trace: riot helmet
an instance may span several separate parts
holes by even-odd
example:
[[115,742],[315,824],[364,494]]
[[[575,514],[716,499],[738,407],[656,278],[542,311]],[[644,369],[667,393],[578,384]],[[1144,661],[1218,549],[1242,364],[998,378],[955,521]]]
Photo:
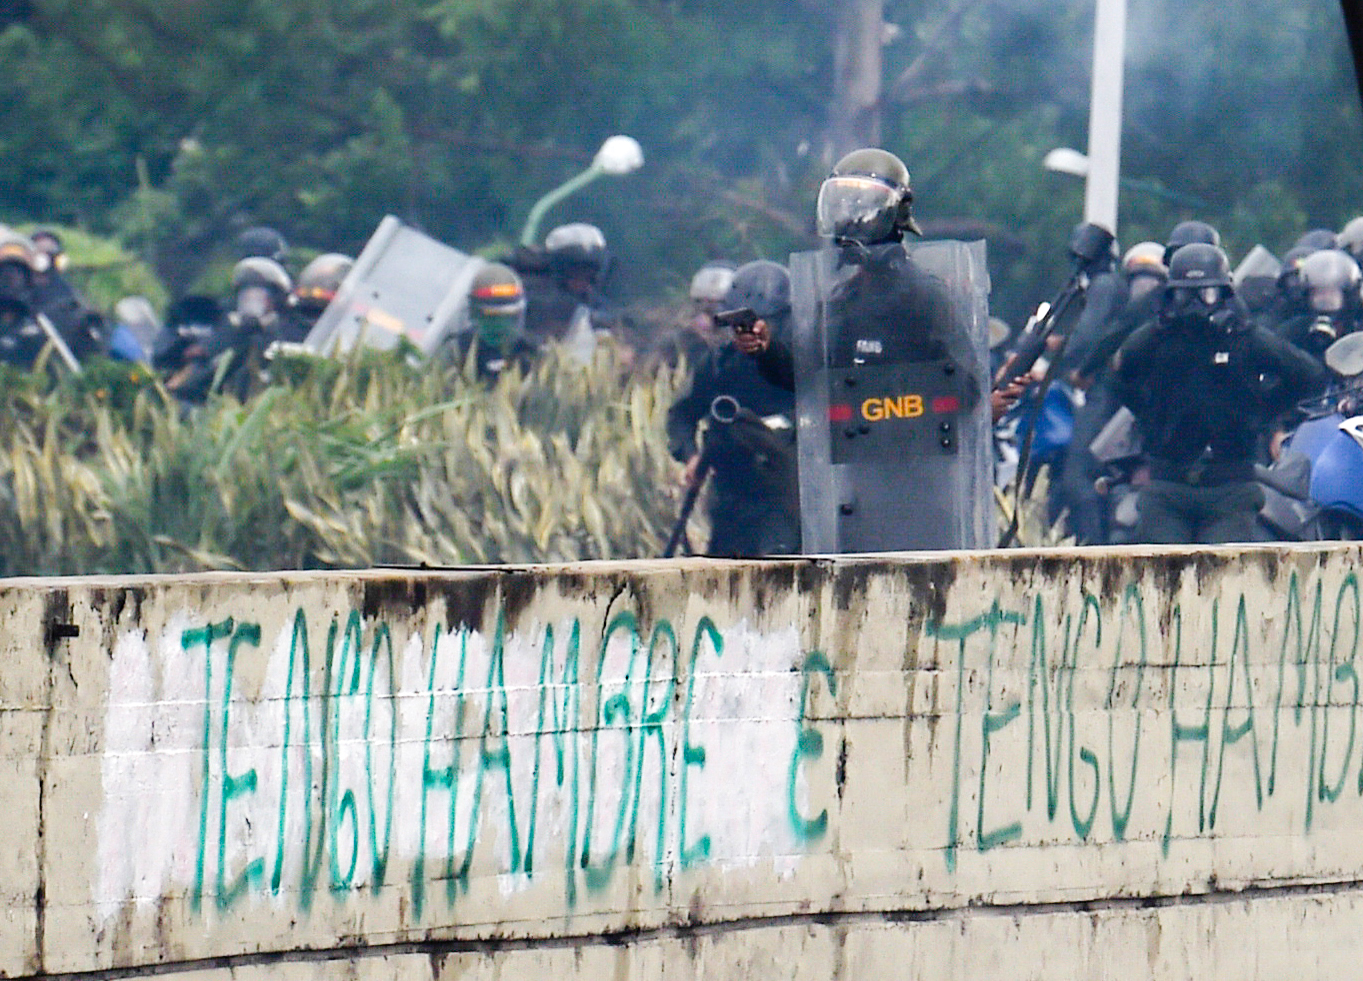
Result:
[[35,250],[30,239],[23,235],[11,230],[0,233],[0,295],[10,298],[22,296],[32,287],[35,268]]
[[1175,316],[1208,313],[1222,306],[1231,294],[1233,281],[1228,257],[1222,249],[1209,243],[1195,242],[1179,247],[1170,261],[1166,286],[1166,309]]
[[41,228],[34,231],[30,237],[34,250],[34,261],[35,271],[42,273],[52,270],[59,272],[66,270],[67,258],[62,241],[58,233],[51,229]]
[[1087,222],[1076,225],[1073,229],[1068,244],[1068,250],[1076,270],[1094,273],[1106,271],[1111,268],[1116,246],[1115,237],[1111,231],[1094,223]]
[[241,259],[232,270],[232,286],[236,300],[236,310],[243,315],[262,318],[281,307],[293,286],[291,278],[279,263],[269,258],[254,256]]
[[1156,277],[1162,281],[1167,279],[1169,270],[1163,262],[1164,246],[1155,241],[1143,241],[1129,248],[1123,256],[1121,267],[1123,272],[1129,277],[1143,275]]
[[1304,246],[1296,246],[1286,252],[1282,257],[1280,270],[1277,279],[1277,285],[1280,292],[1290,303],[1305,304],[1305,295],[1301,280],[1301,268],[1305,260],[1317,250]]
[[760,318],[772,323],[773,327],[783,321],[789,313],[791,305],[791,288],[789,272],[785,266],[771,260],[756,260],[742,265],[734,272],[732,282],[726,294],[723,305],[726,310],[750,309]]
[[497,351],[506,351],[523,332],[526,306],[526,297],[520,278],[513,269],[503,263],[486,263],[475,275],[469,288],[469,307],[470,329],[479,341]]
[[324,253],[313,259],[300,273],[293,295],[298,305],[304,308],[322,310],[329,304],[354,265],[354,258],[338,253]]
[[1122,259],[1121,269],[1126,278],[1131,299],[1136,300],[1148,295],[1155,289],[1162,286],[1168,277],[1168,270],[1163,261],[1164,246],[1155,241],[1144,241],[1129,248]]
[[603,233],[597,226],[586,223],[571,223],[556,227],[546,235],[544,246],[550,267],[559,277],[587,276],[594,284],[598,281],[607,263],[607,244]]
[[279,262],[283,260],[288,250],[287,243],[279,232],[269,226],[254,226],[241,231],[236,240],[237,254],[244,258],[258,257],[270,259]]
[[1337,247],[1349,253],[1357,260],[1363,256],[1363,215],[1352,219],[1344,225],[1337,237]]
[[1338,237],[1332,230],[1320,228],[1310,230],[1302,234],[1293,245],[1308,248],[1314,251],[1325,250],[1335,250],[1338,246]]
[[1170,233],[1165,246],[1163,262],[1166,267],[1170,266],[1174,253],[1185,244],[1202,243],[1220,247],[1220,234],[1214,227],[1200,220],[1188,220],[1176,224]]
[[896,155],[882,149],[864,148],[849,153],[840,160],[820,188],[816,208],[818,233],[837,242],[849,241],[869,245],[901,239],[904,229],[921,236],[921,230],[913,217],[911,208],[913,199],[908,168]]
[[692,277],[689,289],[689,298],[695,306],[713,312],[721,307],[734,277],[735,266],[726,260],[715,260],[705,264]]
[[1301,283],[1312,311],[1318,314],[1330,315],[1356,309],[1359,304],[1359,288],[1363,275],[1356,261],[1344,251],[1330,249],[1314,252],[1302,262],[1300,270]]

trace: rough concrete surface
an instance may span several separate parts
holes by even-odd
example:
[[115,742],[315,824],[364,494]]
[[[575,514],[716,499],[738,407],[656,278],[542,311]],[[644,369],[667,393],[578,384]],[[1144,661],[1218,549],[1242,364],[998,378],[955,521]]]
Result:
[[469,570],[0,581],[0,621],[0,976],[358,979],[683,978],[1330,978],[1355,976],[1363,949],[1363,734],[1359,734],[1361,597],[1356,546],[1297,548],[1013,552],[735,562],[682,561]]

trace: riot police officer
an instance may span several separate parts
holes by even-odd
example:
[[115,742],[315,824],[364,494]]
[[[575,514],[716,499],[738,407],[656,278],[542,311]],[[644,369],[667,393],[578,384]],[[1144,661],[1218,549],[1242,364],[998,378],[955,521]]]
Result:
[[[795,553],[799,549],[798,495],[794,462],[794,400],[789,389],[772,384],[735,342],[759,328],[768,336],[784,338],[789,330],[790,278],[784,265],[760,259],[736,269],[724,299],[725,310],[716,315],[732,338],[707,349],[696,365],[689,390],[669,409],[667,427],[671,453],[686,465],[682,483],[694,490],[713,471],[714,487],[710,517],[712,533],[706,553],[713,556],[742,557]],[[704,436],[697,435],[703,419],[707,424]]]
[[337,292],[354,265],[354,258],[338,253],[322,253],[309,262],[301,272],[289,298],[287,314],[283,319],[279,333],[279,340],[298,344],[304,341]]
[[166,388],[185,401],[198,402],[205,398],[222,362],[227,361],[222,388],[243,400],[258,387],[267,349],[277,340],[287,302],[293,283],[287,272],[276,260],[260,256],[250,256],[239,261],[234,267],[232,277],[234,305],[213,327],[207,337],[184,350],[185,365],[167,379]]
[[1072,383],[1086,393],[1082,403],[1075,411],[1074,428],[1060,477],[1061,501],[1068,513],[1067,526],[1080,545],[1106,544],[1109,536],[1109,508],[1095,486],[1103,467],[1090,450],[1090,445],[1119,407],[1112,387],[1109,369],[1111,358],[1130,335],[1157,313],[1162,290],[1168,274],[1163,262],[1165,247],[1157,242],[1142,242],[1130,248],[1123,256],[1118,276],[1111,277],[1109,302],[1097,303],[1089,300],[1066,346],[1065,360]]
[[1357,330],[1363,317],[1363,299],[1360,295],[1360,282],[1363,278],[1357,263],[1347,252],[1336,249],[1324,249],[1308,255],[1299,266],[1300,286],[1306,309],[1278,324],[1278,333],[1296,346],[1323,361],[1324,350],[1339,337]]
[[526,295],[520,278],[512,268],[502,263],[487,263],[477,271],[469,287],[469,327],[455,336],[456,355],[462,359],[473,358],[474,369],[478,377],[487,380],[495,379],[513,365],[528,366],[536,349],[525,337]]
[[1172,228],[1166,240],[1162,261],[1164,266],[1168,267],[1174,253],[1184,245],[1198,243],[1220,247],[1221,239],[1219,231],[1208,223],[1198,220],[1186,220],[1178,223]]
[[827,243],[822,250],[791,256],[795,316],[794,347],[760,329],[737,343],[757,358],[765,376],[787,390],[796,390],[801,407],[800,466],[802,545],[805,550],[847,552],[982,547],[993,520],[993,488],[983,247],[954,242],[923,243],[909,250],[904,234],[919,235],[908,170],[900,158],[880,148],[864,148],[843,156],[821,186],[816,207],[818,230]]
[[[905,232],[922,235],[912,212],[913,195],[907,168],[898,157],[882,149],[866,148],[849,153],[839,161],[821,187],[816,205],[818,230],[838,251],[837,265],[841,276],[829,299],[827,329],[832,367],[926,361],[944,354],[944,340],[952,327],[951,301],[941,281],[921,268],[907,253],[902,244]],[[757,355],[765,374],[774,382],[794,390],[794,364],[789,346],[758,331],[745,345]]]
[[57,331],[75,358],[82,361],[108,352],[108,328],[102,315],[89,305],[65,277],[67,258],[61,236],[50,228],[39,228],[30,235],[34,250],[34,264],[32,282],[31,301],[35,311],[44,315]]
[[603,309],[601,290],[610,259],[605,236],[597,226],[576,222],[556,227],[549,232],[541,249],[520,248],[507,263],[519,274],[524,284],[527,302],[525,328],[527,340],[538,347],[551,340],[565,344],[586,360],[594,347],[596,332],[609,329],[611,321]]
[[49,339],[34,317],[33,297],[35,250],[28,237],[6,229],[0,232],[0,361],[24,369],[31,368]]
[[1256,540],[1255,521],[1264,496],[1254,479],[1253,465],[1272,421],[1323,382],[1324,371],[1313,359],[1253,321],[1234,293],[1228,259],[1219,246],[1192,242],[1173,253],[1159,313],[1154,320],[1138,329],[1118,351],[1114,378],[1117,397],[1134,412],[1150,463],[1151,481],[1140,491],[1137,540],[1152,543],[1224,543]]

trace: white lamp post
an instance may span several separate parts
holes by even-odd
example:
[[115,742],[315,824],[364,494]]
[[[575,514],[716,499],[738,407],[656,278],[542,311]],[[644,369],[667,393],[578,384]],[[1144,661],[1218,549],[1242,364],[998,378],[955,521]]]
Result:
[[1094,35],[1092,83],[1084,221],[1104,227],[1115,234],[1117,229],[1126,19],[1126,0],[1097,0]]
[[532,207],[527,217],[520,239],[522,245],[532,245],[537,241],[539,225],[545,213],[555,204],[603,175],[620,176],[628,174],[640,168],[644,161],[643,152],[639,143],[631,137],[624,135],[615,135],[608,138],[597,151],[590,166],[580,173],[542,196]]

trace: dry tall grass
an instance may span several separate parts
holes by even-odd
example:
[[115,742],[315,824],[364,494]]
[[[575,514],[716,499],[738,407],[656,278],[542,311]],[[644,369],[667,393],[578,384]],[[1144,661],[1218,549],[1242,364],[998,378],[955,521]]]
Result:
[[586,369],[552,351],[525,374],[513,370],[490,386],[474,378],[466,366],[413,366],[398,358],[364,354],[340,361],[291,360],[276,364],[277,382],[244,404],[222,397],[188,413],[139,370],[116,366],[52,388],[37,375],[6,374],[0,386],[0,575],[178,572],[209,569],[327,568],[416,563],[438,565],[657,556],[679,506],[674,464],[667,453],[663,419],[682,379],[679,371],[664,366],[638,375],[626,372],[619,351],[605,344]]

